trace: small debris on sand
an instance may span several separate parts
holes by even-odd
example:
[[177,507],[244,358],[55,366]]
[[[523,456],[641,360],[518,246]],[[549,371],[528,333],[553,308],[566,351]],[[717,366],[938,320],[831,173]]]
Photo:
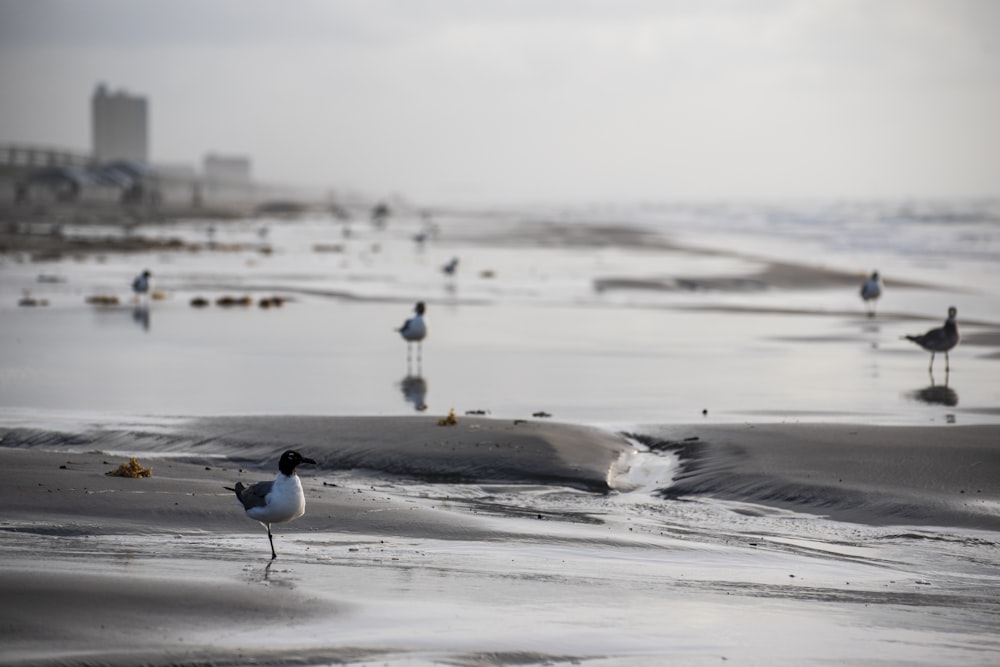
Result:
[[152,468],[143,467],[135,457],[131,457],[127,463],[122,463],[117,468],[107,472],[105,475],[132,478],[152,477]]
[[261,298],[258,303],[259,307],[265,309],[273,307],[277,308],[282,306],[285,301],[284,297],[276,296]]
[[225,296],[219,297],[216,301],[216,305],[222,307],[229,307],[238,306],[247,307],[253,304],[251,296],[235,297],[226,294]]

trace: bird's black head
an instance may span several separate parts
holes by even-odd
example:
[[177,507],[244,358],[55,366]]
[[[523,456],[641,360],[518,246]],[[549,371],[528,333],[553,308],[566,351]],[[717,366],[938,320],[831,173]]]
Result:
[[279,461],[279,470],[284,474],[289,476],[293,474],[297,466],[302,463],[315,464],[314,460],[304,457],[296,451],[292,450],[284,452]]
[[151,277],[152,274],[151,273],[147,268],[146,270],[144,270],[142,275],[147,278]]
[[877,270],[872,272],[872,279],[878,280],[879,278],[879,273]]
[[953,306],[948,308],[948,319],[954,319],[957,315],[957,309]]
[[415,312],[419,315],[423,315],[425,311],[425,306],[424,302],[421,301],[416,304],[415,308]]

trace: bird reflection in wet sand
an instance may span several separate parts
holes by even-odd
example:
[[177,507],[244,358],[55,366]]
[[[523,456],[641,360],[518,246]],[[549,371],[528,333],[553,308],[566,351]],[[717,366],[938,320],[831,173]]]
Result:
[[149,331],[151,322],[150,317],[150,309],[148,304],[143,303],[134,306],[132,313],[133,321],[145,331]]
[[420,374],[414,375],[409,372],[399,383],[399,387],[402,391],[403,395],[405,401],[413,405],[416,411],[421,412],[427,410],[426,397],[428,389],[427,381]]
[[945,383],[941,385],[935,384],[932,377],[932,382],[930,386],[910,392],[909,397],[914,400],[928,404],[935,405],[942,405],[950,407],[958,406],[959,398],[957,392],[948,386],[948,375],[946,372],[945,379]]

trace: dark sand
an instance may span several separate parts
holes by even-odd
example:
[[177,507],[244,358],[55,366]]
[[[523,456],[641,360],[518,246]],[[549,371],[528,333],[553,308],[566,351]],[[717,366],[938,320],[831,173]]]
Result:
[[[973,583],[996,565],[1000,464],[996,427],[863,427],[847,425],[672,426],[642,428],[643,440],[680,456],[677,484],[661,483],[660,499],[629,503],[625,469],[639,457],[619,435],[575,426],[462,418],[455,427],[440,427],[428,418],[290,418],[199,419],[163,434],[106,430],[72,438],[21,429],[5,431],[0,449],[0,486],[3,490],[0,663],[21,665],[434,664],[716,664],[732,657],[736,663],[820,664],[880,660],[893,664],[989,664],[997,657],[1000,598],[994,585]],[[243,516],[224,484],[270,478],[268,461],[293,442],[321,465],[301,469],[308,505],[306,515],[293,524],[274,527],[279,559],[270,565],[263,528]],[[768,506],[850,519],[834,541],[740,532],[743,520],[788,521],[768,514]],[[958,563],[951,572],[919,560],[929,544],[915,524],[978,528],[981,532],[960,548],[981,564]],[[154,470],[151,478],[133,479],[106,476],[131,451]],[[249,470],[247,456],[226,455],[238,442],[265,461]],[[712,509],[709,497],[739,501],[734,510]],[[867,526],[889,524],[908,526],[903,537]],[[155,458],[154,440],[175,458]],[[667,515],[650,514],[650,503],[663,505]],[[110,443],[119,454],[92,451]],[[939,539],[960,540],[950,527]]]
[[[682,467],[668,493],[673,497],[700,495],[766,504],[828,515],[841,520],[877,525],[912,524],[966,527],[1000,532],[1000,516],[996,504],[1000,497],[1000,428],[986,425],[942,428],[815,424],[754,425],[738,426],[715,425],[646,427],[654,445],[678,453]],[[683,441],[691,433],[697,434],[698,440]]]
[[[335,471],[358,469],[432,483],[500,483],[561,485],[602,493],[609,491],[608,478],[633,449],[624,438],[590,427],[534,422],[520,424],[460,416],[457,426],[437,426],[437,418],[423,417],[290,417],[198,418],[170,434],[109,430],[73,435],[18,429],[0,432],[0,483],[4,491],[8,520],[27,525],[46,525],[49,533],[90,534],[200,530],[258,530],[255,523],[242,517],[231,494],[223,486],[272,478],[281,452],[294,447],[317,461],[318,467],[305,466],[299,471],[309,492],[307,516],[295,524],[295,528],[344,532],[369,532],[445,538],[474,529],[474,525],[463,526],[461,516],[438,523],[407,505],[402,517],[390,504],[374,516],[358,517],[357,504],[370,501],[362,494],[346,496],[336,490]],[[149,479],[131,479],[104,475],[127,458],[93,450],[98,449],[133,453],[154,472]],[[171,452],[175,457],[161,459],[144,457],[143,451],[155,455]]]

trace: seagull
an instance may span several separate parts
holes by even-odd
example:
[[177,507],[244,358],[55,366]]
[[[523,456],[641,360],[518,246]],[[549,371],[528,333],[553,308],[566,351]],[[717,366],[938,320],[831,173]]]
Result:
[[960,337],[956,321],[957,311],[955,307],[949,307],[947,319],[942,327],[933,329],[921,335],[905,335],[905,339],[912,341],[932,353],[929,371],[933,373],[933,363],[936,352],[944,352],[946,356],[946,372],[949,372],[949,365],[948,352],[959,343]]
[[273,560],[277,558],[273,543],[271,524],[291,521],[303,515],[305,510],[305,499],[300,480],[295,471],[296,466],[302,463],[315,464],[314,460],[304,457],[296,451],[288,450],[283,453],[278,464],[279,471],[274,481],[263,481],[245,487],[240,481],[234,487],[223,487],[234,492],[244,508],[247,516],[260,522],[267,530]]
[[410,358],[411,344],[415,342],[418,344],[418,360],[422,351],[422,341],[425,337],[427,333],[427,328],[422,317],[425,311],[425,304],[422,302],[418,302],[415,307],[415,315],[405,321],[402,327],[397,330],[407,342],[408,359]]
[[458,257],[453,257],[449,262],[442,266],[442,270],[445,274],[449,276],[453,276],[456,272],[459,261]]
[[874,271],[862,286],[860,292],[862,298],[868,311],[869,317],[874,317],[876,302],[880,297],[882,292],[882,282],[878,271]]
[[145,270],[139,275],[135,277],[132,283],[132,289],[137,297],[144,296],[149,292],[151,273],[148,269]]

